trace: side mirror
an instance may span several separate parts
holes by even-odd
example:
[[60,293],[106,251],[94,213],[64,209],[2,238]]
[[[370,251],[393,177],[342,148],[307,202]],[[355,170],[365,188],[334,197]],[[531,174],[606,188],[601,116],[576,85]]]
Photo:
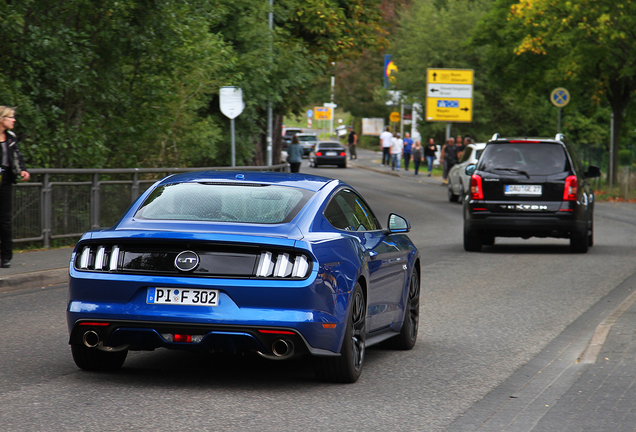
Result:
[[388,233],[399,233],[403,232],[405,233],[410,231],[411,227],[409,223],[406,219],[399,215],[394,213],[390,213],[388,220]]
[[585,178],[591,178],[600,177],[601,173],[600,169],[598,166],[590,165],[588,169],[584,174]]
[[466,176],[467,175],[471,177],[476,169],[476,165],[474,164],[469,164],[465,169]]

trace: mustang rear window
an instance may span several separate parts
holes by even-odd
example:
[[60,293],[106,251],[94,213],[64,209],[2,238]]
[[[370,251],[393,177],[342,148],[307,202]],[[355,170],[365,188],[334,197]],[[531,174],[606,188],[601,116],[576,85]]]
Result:
[[178,183],[160,186],[151,193],[136,213],[135,217],[146,219],[161,220],[176,220],[270,224],[289,222],[298,212],[314,193],[306,190],[280,186],[241,184]]

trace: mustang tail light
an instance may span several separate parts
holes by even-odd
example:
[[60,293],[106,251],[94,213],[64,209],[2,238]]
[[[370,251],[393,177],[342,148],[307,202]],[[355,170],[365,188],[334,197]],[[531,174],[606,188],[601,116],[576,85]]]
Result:
[[578,198],[578,180],[575,175],[571,175],[566,178],[565,183],[563,200],[567,201],[576,201]]
[[79,260],[76,266],[80,269],[85,270],[90,268],[99,271],[117,271],[120,252],[119,246],[106,247],[101,245],[95,249],[95,247],[85,246],[82,250]]
[[482,180],[480,176],[474,173],[471,177],[470,194],[470,198],[474,200],[483,200],[483,195]]
[[306,277],[309,270],[309,261],[307,257],[301,254],[297,255],[286,253],[274,253],[267,251],[263,251],[260,256],[256,273],[256,277],[295,278],[302,278]]

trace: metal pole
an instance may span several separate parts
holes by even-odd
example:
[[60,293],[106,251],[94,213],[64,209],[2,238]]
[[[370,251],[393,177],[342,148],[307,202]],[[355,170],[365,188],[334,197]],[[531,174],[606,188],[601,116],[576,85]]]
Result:
[[235,121],[232,117],[231,122],[231,166],[234,167],[236,166],[236,159],[235,138]]
[[609,163],[609,188],[611,193],[613,186],[613,176],[614,168],[613,164],[614,142],[614,113],[613,110],[611,114],[610,136],[610,140]]
[[[273,138],[272,140],[273,128],[272,124],[273,120],[272,105],[271,100],[268,100],[267,117],[267,165],[270,166],[273,164],[272,146]],[[269,22],[270,46],[270,73],[272,69],[273,57],[273,0],[269,0],[269,14],[268,18]]]
[[560,133],[561,131],[561,107],[558,107],[558,124],[557,133]]
[[402,100],[400,100],[400,136],[403,140],[404,138],[404,105]]
[[448,140],[451,136],[451,124],[449,121],[446,125],[446,140]]
[[[335,76],[332,75],[331,80],[331,96],[330,100],[331,104],[330,110],[331,110],[330,131],[330,136],[333,136],[334,132],[333,123],[335,115],[334,102],[335,94],[334,96],[335,86]],[[333,67],[333,62],[332,65]]]

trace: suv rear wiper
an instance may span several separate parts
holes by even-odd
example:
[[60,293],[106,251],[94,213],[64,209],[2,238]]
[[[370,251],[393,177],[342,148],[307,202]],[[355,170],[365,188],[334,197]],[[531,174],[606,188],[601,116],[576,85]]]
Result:
[[526,171],[512,168],[503,168],[495,167],[497,168],[493,168],[493,170],[502,170],[514,172],[519,173],[524,175],[528,178],[530,178],[529,174]]

